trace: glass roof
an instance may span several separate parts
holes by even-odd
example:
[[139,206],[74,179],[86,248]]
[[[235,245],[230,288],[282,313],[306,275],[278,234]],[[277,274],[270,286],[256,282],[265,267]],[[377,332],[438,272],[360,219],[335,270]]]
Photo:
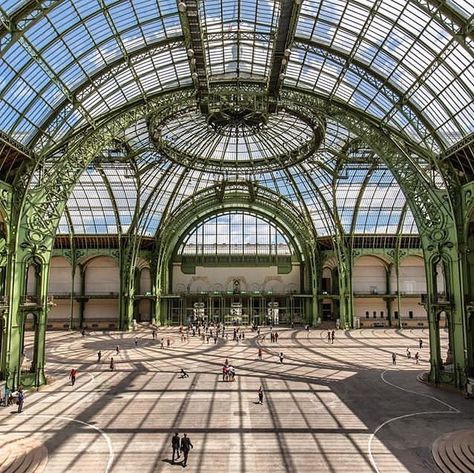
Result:
[[185,238],[177,253],[186,256],[193,255],[230,255],[234,254],[255,255],[290,255],[295,252],[284,233],[268,220],[247,212],[227,212],[209,218],[197,226]]
[[[473,14],[472,2],[450,0],[446,6],[459,21],[443,22],[442,15],[430,14],[429,1],[385,0],[376,3],[366,0],[306,0],[302,5],[283,85],[303,88],[348,104],[404,132],[409,138],[434,150],[452,145],[474,131],[474,76],[472,35],[463,34]],[[92,122],[102,115],[131,101],[143,99],[162,90],[192,85],[189,65],[185,50],[176,0],[117,0],[104,2],[97,0],[64,0],[30,21],[21,24],[22,32],[4,45],[0,53],[0,129],[24,144],[32,145],[45,135],[56,141],[75,128]],[[209,81],[249,78],[266,82],[271,66],[274,40],[279,20],[279,2],[266,0],[209,0],[198,4]],[[1,0],[0,9],[5,18],[13,17],[25,2]]]
[[243,108],[236,110],[227,109],[206,118],[197,108],[176,113],[155,124],[152,130],[156,146],[170,158],[180,162],[185,161],[190,168],[212,168],[219,172],[237,167],[250,169],[280,167],[287,164],[293,155],[297,159],[302,159],[318,146],[323,133],[322,126],[317,136],[314,135],[320,124],[311,122],[287,111],[281,110],[266,117],[261,113]]
[[[474,133],[474,3],[467,0],[304,0],[287,33],[287,43],[281,44],[281,2],[269,0],[207,0],[198,2],[199,34],[202,58],[190,55],[190,34],[183,26],[183,12],[179,13],[177,0],[67,0],[51,2],[0,0],[0,131],[42,156],[52,145],[63,145],[78,130],[92,128],[119,110],[150,103],[151,98],[164,92],[196,88],[196,98],[212,97],[220,87],[253,87],[267,90],[275,71],[276,58],[283,57],[280,78],[282,91],[301,90],[336,103],[365,118],[385,126],[426,151],[429,156],[440,154]],[[193,194],[224,180],[250,180],[289,199],[301,212],[310,217],[319,236],[332,235],[342,230],[347,233],[417,233],[415,223],[399,185],[382,160],[334,118],[326,117],[324,139],[300,160],[271,167],[268,157],[282,156],[311,135],[308,123],[281,109],[262,120],[258,133],[219,131],[202,115],[197,101],[196,113],[177,115],[160,132],[177,149],[203,164],[195,167],[174,158],[151,139],[145,118],[129,128],[119,137],[135,155],[112,158],[108,149],[87,168],[70,197],[58,231],[80,234],[123,233],[130,231],[152,236],[159,231],[161,220]],[[196,58],[202,60],[208,91],[196,86]],[[350,148],[361,146],[360,154],[367,153],[367,160],[351,158]],[[209,165],[210,161],[232,165],[225,172]],[[238,162],[245,162],[249,165],[239,169]],[[267,133],[264,140],[254,138]]]
[[71,223],[74,234],[97,234],[118,231],[125,232],[129,231],[135,207],[139,216],[137,224],[133,231],[145,236],[154,236],[158,231],[164,212],[170,214],[177,209],[185,199],[223,180],[250,180],[285,197],[299,210],[310,217],[318,236],[334,235],[338,224],[346,233],[371,234],[395,234],[400,231],[409,234],[416,234],[417,230],[411,211],[405,208],[406,200],[392,173],[373,156],[371,164],[364,165],[348,163],[346,159],[335,159],[356,138],[338,122],[328,121],[324,139],[319,149],[311,158],[285,168],[264,172],[248,173],[230,172],[225,176],[203,169],[191,169],[163,158],[152,145],[146,121],[142,121],[125,131],[123,138],[132,150],[139,152],[132,162],[108,162],[105,158],[98,164],[91,165],[82,176],[67,204],[67,211],[61,221],[59,233],[69,233]]

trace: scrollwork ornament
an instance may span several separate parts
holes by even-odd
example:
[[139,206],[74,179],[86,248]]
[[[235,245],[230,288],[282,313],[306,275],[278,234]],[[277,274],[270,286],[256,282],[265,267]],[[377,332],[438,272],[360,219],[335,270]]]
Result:
[[474,207],[474,195],[473,191],[469,189],[465,191],[464,197],[466,209],[470,210],[473,205]]
[[31,243],[30,241],[23,241],[20,245],[20,249],[27,250],[32,256],[39,255],[45,253],[48,249],[46,245],[42,244]]
[[446,230],[442,229],[438,227],[439,228],[436,228],[432,229],[429,235],[430,240],[438,244],[446,240],[447,234]]

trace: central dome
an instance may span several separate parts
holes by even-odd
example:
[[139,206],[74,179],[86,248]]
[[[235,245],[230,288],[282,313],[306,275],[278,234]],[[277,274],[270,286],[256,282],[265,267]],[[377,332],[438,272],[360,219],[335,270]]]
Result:
[[160,153],[180,164],[191,168],[212,170],[216,172],[268,170],[280,169],[296,163],[313,154],[318,148],[324,136],[324,127],[322,122],[309,112],[307,117],[284,106],[274,113],[269,113],[242,106],[226,107],[205,115],[196,107],[191,106],[178,111],[173,110],[173,114],[155,116],[151,123],[150,132],[153,141]]

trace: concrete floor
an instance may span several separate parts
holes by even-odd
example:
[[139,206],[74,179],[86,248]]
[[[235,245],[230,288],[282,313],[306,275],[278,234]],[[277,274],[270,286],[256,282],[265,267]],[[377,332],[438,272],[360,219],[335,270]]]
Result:
[[[249,330],[243,342],[221,340],[207,344],[196,336],[182,342],[176,328],[159,330],[158,337],[171,338],[171,348],[161,349],[159,341],[153,341],[149,330],[141,329],[134,333],[90,333],[83,338],[78,333],[50,332],[47,341],[47,371],[56,381],[26,397],[24,413],[15,414],[13,408],[0,408],[0,457],[11,440],[27,438],[38,450],[38,443],[46,447],[48,458],[34,471],[59,472],[130,472],[181,471],[183,466],[171,463],[170,439],[174,432],[187,433],[194,445],[186,470],[198,472],[358,472],[438,472],[431,456],[431,443],[442,434],[454,430],[470,428],[474,425],[474,402],[457,394],[434,389],[418,382],[415,376],[428,369],[428,335],[426,330],[362,330],[349,332],[337,331],[335,344],[327,344],[325,331],[314,330],[310,332],[278,328],[279,343],[271,343],[267,328],[265,340],[258,340]],[[236,382],[222,382],[221,369],[226,357],[237,368]],[[419,366],[404,356],[407,346],[415,354],[420,336],[425,342]],[[79,369],[76,386],[70,386],[67,375],[72,367]],[[259,385],[265,389],[264,405],[256,404]],[[179,379],[178,372],[182,366],[189,370],[190,378]],[[109,356],[114,356],[116,371],[109,371]],[[257,348],[260,344],[264,350],[262,362],[257,359]],[[398,353],[397,366],[392,365],[391,352]],[[96,353],[100,349],[103,355],[101,364],[96,363]],[[280,365],[277,355],[281,350],[286,357]],[[116,357],[114,348],[119,343],[121,353]],[[139,338],[138,349],[134,344],[135,335]]]

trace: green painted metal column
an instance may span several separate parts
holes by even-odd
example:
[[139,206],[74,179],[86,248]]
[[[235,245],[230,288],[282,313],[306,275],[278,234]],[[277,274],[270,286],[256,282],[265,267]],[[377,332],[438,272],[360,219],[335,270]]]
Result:
[[34,367],[35,371],[35,386],[37,387],[45,383],[46,379],[45,376],[44,367],[45,363],[46,335],[48,312],[50,308],[48,297],[49,275],[51,255],[46,258],[47,262],[42,265],[41,271],[40,294],[41,308],[38,314],[38,327],[36,328],[35,339]]

